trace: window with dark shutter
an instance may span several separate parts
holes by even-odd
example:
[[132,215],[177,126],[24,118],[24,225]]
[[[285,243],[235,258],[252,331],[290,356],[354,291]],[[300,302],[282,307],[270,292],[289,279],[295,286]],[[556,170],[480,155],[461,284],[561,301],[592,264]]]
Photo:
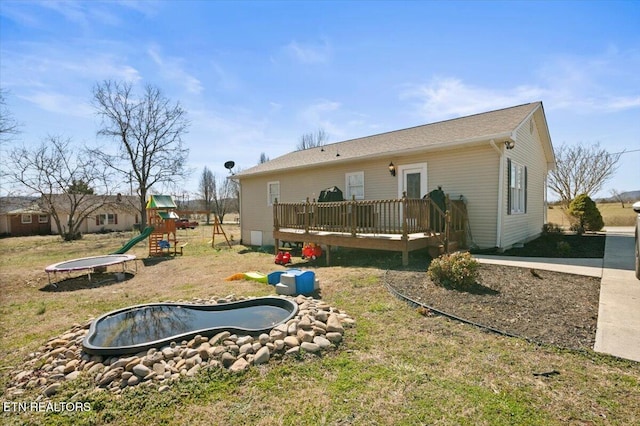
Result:
[[526,213],[527,203],[527,167],[517,163],[508,158],[507,162],[508,166],[508,205],[507,214],[521,214]]
[[507,171],[508,175],[507,184],[507,214],[510,215],[512,210],[512,202],[511,195],[512,191],[511,190],[512,184],[511,163],[511,159],[507,159]]

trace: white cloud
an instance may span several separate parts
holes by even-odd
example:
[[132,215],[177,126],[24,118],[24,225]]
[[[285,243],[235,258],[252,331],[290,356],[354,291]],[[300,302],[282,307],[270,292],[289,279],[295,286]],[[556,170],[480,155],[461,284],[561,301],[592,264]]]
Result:
[[630,51],[623,54],[612,48],[602,55],[591,57],[564,56],[549,60],[534,73],[530,83],[504,88],[474,85],[456,77],[434,77],[428,83],[406,85],[400,94],[400,98],[413,101],[418,114],[424,119],[431,121],[467,115],[535,101],[542,100],[547,110],[568,109],[580,113],[607,112],[616,112],[640,107],[640,77],[635,71],[640,68],[640,52]]
[[292,57],[303,64],[315,64],[328,62],[331,58],[332,50],[328,42],[324,40],[320,43],[313,44],[309,43],[301,43],[294,40],[285,47],[285,51]]
[[417,105],[418,113],[431,121],[472,114],[506,107],[538,100],[544,95],[542,90],[538,88],[527,86],[516,87],[510,90],[503,91],[466,84],[459,79],[449,77],[445,78],[434,78],[429,83],[408,87],[401,95],[401,99],[417,99]]
[[36,91],[28,95],[23,95],[19,97],[34,104],[41,109],[59,114],[88,118],[92,116],[95,111],[85,98],[79,98],[74,96],[70,96],[60,93],[44,91]]
[[160,74],[166,78],[183,87],[189,92],[197,95],[203,91],[203,87],[201,81],[183,69],[183,59],[174,57],[168,58],[162,57],[157,46],[151,46],[147,52],[153,61],[159,68]]
[[345,117],[342,117],[343,113],[338,116],[336,114],[341,108],[341,104],[340,102],[323,99],[319,99],[302,110],[299,114],[299,116],[304,125],[309,127],[309,131],[312,131],[318,128],[323,128],[331,137],[341,137],[344,133],[340,127],[336,124],[336,120],[341,120]]

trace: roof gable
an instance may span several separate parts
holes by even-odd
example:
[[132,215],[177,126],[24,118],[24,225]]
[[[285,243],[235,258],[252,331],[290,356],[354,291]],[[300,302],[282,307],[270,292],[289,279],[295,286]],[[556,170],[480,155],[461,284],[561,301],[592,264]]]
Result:
[[[294,151],[238,173],[236,177],[241,179],[250,176],[273,173],[287,169],[310,167],[318,167],[342,162],[422,151],[451,148],[480,141],[513,139],[514,132],[525,120],[538,110],[544,115],[541,101],[443,121],[331,144],[299,151]],[[548,137],[548,128],[542,133]],[[543,124],[546,128],[546,119]]]

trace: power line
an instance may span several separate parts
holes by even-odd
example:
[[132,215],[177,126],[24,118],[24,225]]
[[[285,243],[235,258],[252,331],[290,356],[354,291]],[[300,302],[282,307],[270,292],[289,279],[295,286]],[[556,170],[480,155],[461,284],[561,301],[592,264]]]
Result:
[[608,155],[615,155],[636,152],[640,151],[640,149],[636,149],[632,150],[625,150],[620,152],[612,153],[608,153]]

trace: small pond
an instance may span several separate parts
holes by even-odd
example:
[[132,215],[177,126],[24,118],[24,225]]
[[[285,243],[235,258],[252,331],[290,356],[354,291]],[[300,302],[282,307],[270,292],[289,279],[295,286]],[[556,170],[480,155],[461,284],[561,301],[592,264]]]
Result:
[[233,333],[256,334],[267,332],[277,325],[286,322],[297,313],[298,305],[293,301],[277,297],[266,297],[212,305],[201,305],[166,303],[149,304],[130,307],[108,313],[95,320],[83,342],[84,349],[87,353],[106,355],[117,355],[141,352],[153,347],[157,348],[168,344],[173,341],[188,340],[197,335],[212,336],[221,331],[227,330]]

